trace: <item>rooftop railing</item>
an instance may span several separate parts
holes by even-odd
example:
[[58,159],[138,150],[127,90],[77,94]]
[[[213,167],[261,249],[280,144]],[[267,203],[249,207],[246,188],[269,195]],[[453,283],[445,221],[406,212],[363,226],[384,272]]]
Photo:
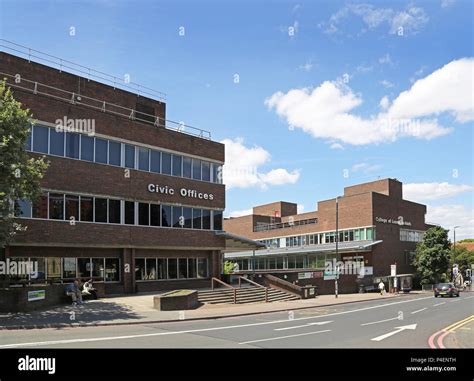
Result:
[[318,220],[316,219],[318,218],[313,218],[309,219],[294,221],[290,221],[286,222],[261,225],[256,225],[253,230],[255,232],[259,232],[272,230],[292,227],[297,226],[312,224],[316,224]]

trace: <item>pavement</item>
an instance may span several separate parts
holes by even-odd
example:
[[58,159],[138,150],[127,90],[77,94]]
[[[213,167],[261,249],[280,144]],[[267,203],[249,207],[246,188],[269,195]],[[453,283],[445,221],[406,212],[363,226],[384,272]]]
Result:
[[282,311],[295,310],[367,301],[381,300],[404,297],[417,294],[417,291],[410,294],[386,294],[382,296],[378,293],[352,294],[340,294],[336,299],[334,295],[320,295],[313,299],[276,302],[269,303],[231,304],[205,304],[196,309],[183,311],[159,311],[153,308],[153,294],[112,297],[96,300],[87,301],[82,305],[77,306],[67,305],[26,313],[8,313],[0,314],[0,330],[17,329],[56,328],[88,326],[121,325],[166,322],[188,320],[212,319]]

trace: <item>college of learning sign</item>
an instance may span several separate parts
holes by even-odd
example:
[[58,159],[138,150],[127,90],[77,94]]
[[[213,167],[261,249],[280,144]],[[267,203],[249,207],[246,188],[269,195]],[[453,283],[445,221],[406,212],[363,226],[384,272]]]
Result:
[[403,216],[398,216],[398,218],[388,218],[377,217],[375,218],[376,222],[380,223],[389,224],[394,224],[402,226],[410,226],[412,225],[411,222],[405,221],[404,220]]

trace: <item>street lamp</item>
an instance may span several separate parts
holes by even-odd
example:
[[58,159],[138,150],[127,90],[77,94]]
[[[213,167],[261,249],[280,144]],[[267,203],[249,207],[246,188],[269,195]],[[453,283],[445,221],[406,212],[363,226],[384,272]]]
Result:
[[456,238],[456,228],[460,228],[462,226],[454,226],[453,228],[454,238],[453,236],[454,242],[454,251],[455,253]]
[[339,209],[338,205],[338,201],[339,197],[336,197],[336,235],[335,239],[336,247],[336,265],[335,272],[336,270],[335,279],[335,298],[338,298],[338,269],[337,264],[339,260],[338,253],[338,243],[339,239],[338,224],[338,209]]

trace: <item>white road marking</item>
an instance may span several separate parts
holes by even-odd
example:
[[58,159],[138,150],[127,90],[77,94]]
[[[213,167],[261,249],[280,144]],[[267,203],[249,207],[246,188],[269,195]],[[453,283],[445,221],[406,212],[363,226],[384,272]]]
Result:
[[408,329],[411,330],[415,330],[417,326],[417,324],[410,324],[412,325],[408,325],[399,327],[394,327],[396,328],[395,331],[390,332],[372,339],[370,340],[375,341],[381,341],[391,336]]
[[411,312],[411,314],[415,314],[422,311],[426,310],[428,308],[422,308],[422,309]]
[[434,305],[432,306],[434,307],[439,306],[444,304],[447,302],[440,302],[442,303],[438,303]]
[[470,296],[465,298],[463,299],[469,299],[474,298],[474,296]]
[[395,318],[391,318],[378,321],[366,323],[361,324],[361,326],[365,326],[379,323],[395,320],[399,320],[399,318],[397,317],[393,317]]
[[316,332],[298,334],[285,336],[270,338],[255,340],[238,343],[241,344],[247,344],[261,342],[268,341],[272,341],[277,340],[290,338],[302,336],[312,335],[326,332],[330,332],[332,330],[324,330],[320,331],[314,331]]
[[323,325],[334,322],[332,321],[326,321],[322,322],[318,322],[308,323],[303,325],[287,327],[274,329],[276,331],[280,331],[292,329],[302,328],[311,326],[316,325]]
[[462,299],[453,299],[455,300],[451,300],[450,302],[458,302]]
[[[288,319],[280,320],[266,322],[245,324],[240,325],[217,327],[179,331],[173,331],[161,333],[145,334],[137,335],[117,336],[101,337],[95,338],[62,340],[35,342],[0,345],[0,348],[27,347],[32,346],[52,345],[61,344],[66,344],[84,342],[91,342],[117,340],[121,340],[147,337],[193,333],[239,328],[242,328],[272,324],[289,323]],[[358,312],[380,308],[427,299],[433,299],[430,295],[429,297],[418,298],[409,300],[387,303],[353,310],[337,312],[329,314],[305,317],[292,319],[292,322],[312,319],[316,319],[324,317],[335,316]]]

